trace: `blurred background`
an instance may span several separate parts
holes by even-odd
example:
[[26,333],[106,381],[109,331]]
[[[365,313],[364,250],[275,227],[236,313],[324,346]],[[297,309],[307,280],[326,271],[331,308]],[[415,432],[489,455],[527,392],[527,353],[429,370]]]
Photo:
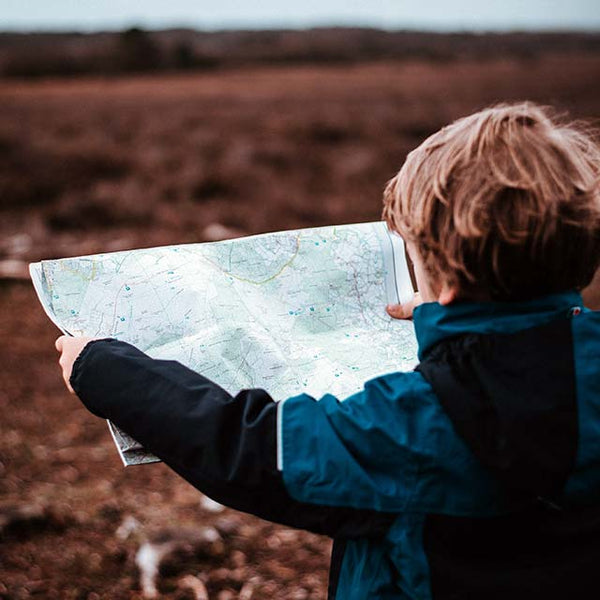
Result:
[[[276,526],[216,506],[160,465],[123,469],[104,423],[88,414],[63,388],[52,343],[58,333],[41,311],[27,277],[28,261],[164,244],[209,241],[274,230],[380,219],[382,188],[400,167],[407,152],[444,124],[487,105],[503,101],[533,100],[598,124],[600,113],[600,8],[595,0],[475,2],[314,1],[253,3],[236,1],[102,2],[3,0],[0,12],[0,340],[3,365],[0,382],[0,598],[132,599],[145,597],[232,599],[324,599],[330,546],[326,539]],[[158,578],[140,581],[140,555],[150,565],[164,555]]]

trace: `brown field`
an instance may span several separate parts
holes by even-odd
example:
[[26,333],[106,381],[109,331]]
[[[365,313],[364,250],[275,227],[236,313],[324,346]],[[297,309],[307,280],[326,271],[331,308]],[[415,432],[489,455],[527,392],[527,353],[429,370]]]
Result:
[[[600,118],[600,56],[592,53],[560,55],[547,51],[531,57],[361,63],[353,66],[252,67],[225,71],[104,79],[0,81],[0,260],[26,261],[135,247],[216,239],[220,236],[378,219],[382,186],[399,168],[407,152],[444,123],[498,101],[529,100],[552,105],[576,118]],[[216,527],[222,540],[166,563],[159,584],[163,598],[194,598],[180,581],[187,573],[203,579],[211,599],[316,599],[325,597],[329,542],[314,535],[296,532],[230,511],[212,513],[201,504],[202,496],[161,465],[122,469],[105,424],[88,414],[62,385],[52,344],[57,332],[39,308],[29,282],[0,279],[0,343],[4,366],[0,374],[0,598],[130,599],[142,597],[133,556],[141,538],[168,526]],[[117,528],[135,516],[141,527],[125,540],[116,535]]]

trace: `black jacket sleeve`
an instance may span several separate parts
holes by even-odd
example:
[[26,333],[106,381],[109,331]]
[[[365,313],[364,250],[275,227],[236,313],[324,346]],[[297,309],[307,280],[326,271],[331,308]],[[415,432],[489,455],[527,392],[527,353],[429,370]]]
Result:
[[225,505],[277,522],[336,537],[379,536],[386,532],[394,518],[393,514],[343,507],[313,505],[296,501],[288,494],[277,466],[277,403],[262,389],[243,390],[233,397],[212,381],[174,361],[154,360],[129,344],[110,339],[90,341],[76,360],[71,377],[71,385],[86,407],[97,416],[109,419],[133,437],[198,489]]

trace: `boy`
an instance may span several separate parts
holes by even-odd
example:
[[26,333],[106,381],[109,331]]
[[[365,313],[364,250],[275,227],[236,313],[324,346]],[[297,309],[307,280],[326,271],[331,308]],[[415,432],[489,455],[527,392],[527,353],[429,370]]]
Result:
[[[587,136],[553,121],[543,109],[530,104],[493,107],[458,121],[436,133],[409,155],[401,171],[386,187],[384,216],[390,228],[404,237],[414,264],[422,305],[413,309],[421,363],[413,373],[392,373],[367,382],[363,391],[341,402],[328,394],[318,402],[303,394],[276,404],[264,390],[243,390],[234,399],[214,383],[174,362],[152,360],[132,346],[115,340],[57,339],[65,380],[94,414],[111,419],[198,488],[223,504],[275,521],[334,537],[329,596],[336,599],[580,598],[596,594],[600,547],[600,314],[583,309],[578,291],[590,282],[600,260],[600,151]],[[412,306],[387,308],[392,316],[410,317]]]

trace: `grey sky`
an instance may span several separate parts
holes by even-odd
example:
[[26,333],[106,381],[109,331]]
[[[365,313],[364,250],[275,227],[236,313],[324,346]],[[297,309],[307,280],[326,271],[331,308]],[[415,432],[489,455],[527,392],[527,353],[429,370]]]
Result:
[[0,0],[0,30],[15,29],[76,29],[95,30],[136,25],[152,28],[175,26],[188,26],[202,29],[221,28],[303,27],[315,25],[366,25],[388,28],[419,28],[449,30],[463,29],[474,30],[501,29],[577,29],[600,30],[600,2],[596,0],[402,0],[261,0],[130,0],[126,1],[106,0]]

